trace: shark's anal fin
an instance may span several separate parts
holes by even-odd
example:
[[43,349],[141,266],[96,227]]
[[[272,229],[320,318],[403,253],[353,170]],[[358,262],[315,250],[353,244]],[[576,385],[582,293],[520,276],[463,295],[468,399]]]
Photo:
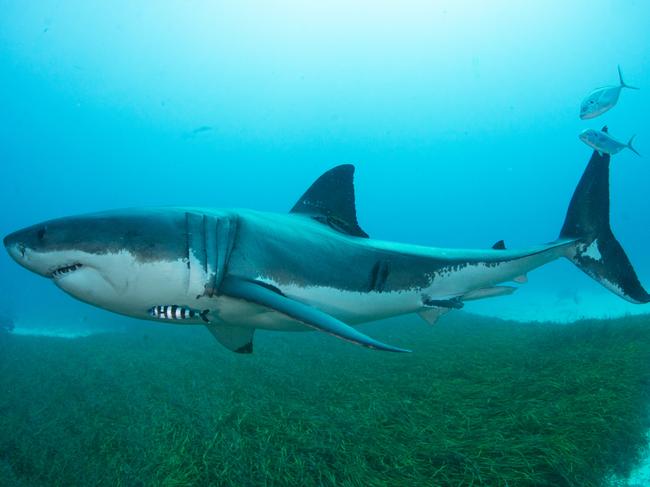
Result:
[[212,335],[225,347],[234,352],[244,354],[249,354],[253,352],[253,341],[254,329],[244,327],[225,324],[206,324],[206,326]]
[[378,341],[358,331],[339,320],[313,307],[289,298],[261,283],[233,277],[227,277],[222,283],[221,290],[225,295],[267,307],[301,322],[307,326],[357,344],[373,349],[396,352],[409,352],[409,350],[391,346]]

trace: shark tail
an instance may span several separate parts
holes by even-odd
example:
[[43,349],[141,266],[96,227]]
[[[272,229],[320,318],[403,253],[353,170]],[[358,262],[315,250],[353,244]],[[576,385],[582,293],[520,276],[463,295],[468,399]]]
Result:
[[629,140],[626,146],[627,148],[639,156],[641,156],[641,155],[632,145],[632,143],[636,135],[633,135]]
[[641,284],[634,269],[622,247],[613,234],[610,225],[609,170],[610,154],[600,154],[595,150],[573,194],[560,235],[560,239],[575,240],[575,245],[567,247],[567,258],[588,275],[614,293],[626,300],[635,303],[650,303],[650,296]]
[[622,88],[626,88],[635,90],[639,90],[639,88],[637,87],[631,86],[626,84],[624,81],[621,70],[620,65],[616,68],[618,68],[618,72],[620,85]]

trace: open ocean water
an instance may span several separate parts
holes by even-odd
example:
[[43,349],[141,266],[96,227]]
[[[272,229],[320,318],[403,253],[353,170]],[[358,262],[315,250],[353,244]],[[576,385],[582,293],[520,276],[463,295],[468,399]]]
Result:
[[[339,164],[354,163],[358,220],[372,238],[437,247],[487,248],[502,238],[509,248],[521,248],[557,239],[572,193],[593,151],[577,135],[607,125],[610,134],[625,143],[632,135],[641,157],[626,149],[611,158],[611,225],[643,284],[650,287],[650,163],[650,3],[633,1],[227,2],[212,1],[110,2],[0,0],[0,235],[52,218],[111,209],[145,206],[233,207],[285,213],[320,174]],[[47,280],[26,271],[0,252],[0,325],[12,323],[13,332],[0,333],[0,485],[150,485],[543,486],[650,485],[647,432],[650,428],[650,306],[626,303],[562,259],[532,272],[514,295],[466,304],[431,327],[413,315],[361,326],[363,333],[413,350],[412,355],[384,354],[347,344],[321,333],[258,333],[253,356],[236,355],[220,346],[203,327],[175,327],[118,316],[72,299]],[[634,90],[623,89],[615,107],[593,120],[579,119],[580,101],[596,87],[619,84],[617,65]]]

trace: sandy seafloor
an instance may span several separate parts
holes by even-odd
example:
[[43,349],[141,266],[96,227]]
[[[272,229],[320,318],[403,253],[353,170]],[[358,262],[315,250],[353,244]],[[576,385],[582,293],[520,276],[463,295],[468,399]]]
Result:
[[[586,318],[614,318],[628,315],[643,314],[648,312],[647,307],[634,305],[613,296],[605,295],[601,292],[583,291],[577,291],[568,295],[549,295],[544,292],[528,288],[524,288],[517,291],[526,294],[526,300],[513,300],[504,307],[504,301],[498,299],[481,301],[472,304],[472,311],[490,316],[521,321],[550,321],[566,323]],[[641,465],[632,473],[629,479],[615,479],[613,485],[624,487],[638,487],[650,485],[650,450]],[[650,445],[650,431],[648,435]]]
[[[526,322],[534,321],[567,323],[586,318],[616,318],[622,316],[647,313],[647,307],[633,305],[611,295],[587,289],[568,294],[552,295],[528,285],[519,289],[516,300],[511,297],[500,298],[471,303],[468,310],[473,313],[505,319]],[[130,319],[109,314],[88,307],[82,304],[66,302],[66,306],[59,309],[36,310],[16,320],[14,333],[18,335],[47,336],[71,339],[104,333],[129,332]],[[611,483],[613,487],[638,487],[650,485],[650,448],[642,461],[627,479],[613,478]],[[648,436],[650,446],[650,430]]]
[[[642,314],[649,312],[646,307],[632,304],[612,296],[604,295],[600,292],[580,291],[567,295],[552,296],[544,292],[528,288],[517,290],[526,294],[526,300],[513,300],[505,306],[503,300],[496,299],[473,303],[472,311],[490,316],[515,320],[527,321],[545,321],[564,322],[568,323],[585,318],[614,318],[627,315]],[[632,473],[629,479],[615,479],[612,485],[621,486],[637,487],[650,485],[650,450],[641,465]],[[650,431],[648,435],[650,445]]]
[[[605,295],[601,292],[585,291],[576,291],[570,294],[553,295],[527,287],[518,290],[519,293],[525,293],[525,300],[519,299],[505,305],[503,300],[497,299],[483,301],[472,304],[472,311],[478,313],[501,318],[524,321],[550,321],[567,323],[586,318],[614,318],[629,315],[648,313],[647,307],[632,304],[610,295]],[[613,485],[624,487],[637,487],[650,485],[650,450],[641,465],[632,473],[629,479],[614,479]],[[650,431],[648,435],[650,445]]]

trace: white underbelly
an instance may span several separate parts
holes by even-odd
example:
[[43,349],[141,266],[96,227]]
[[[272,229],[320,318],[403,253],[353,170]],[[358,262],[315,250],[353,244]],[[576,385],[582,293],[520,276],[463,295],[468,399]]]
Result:
[[[67,291],[85,301],[119,313],[139,318],[151,319],[147,312],[154,306],[178,305],[200,310],[208,309],[210,319],[235,325],[273,330],[306,330],[305,326],[283,314],[261,306],[224,296],[204,297],[205,281],[203,273],[188,274],[187,260],[179,259],[175,261],[143,263],[139,262],[127,253],[111,255],[111,276],[103,276],[99,273],[90,273],[91,269],[78,271],[60,282],[65,290],[65,280],[87,279]],[[357,324],[416,312],[422,309],[424,298],[444,300],[459,296],[476,289],[508,280],[520,273],[539,264],[536,260],[551,260],[540,256],[496,265],[481,264],[465,266],[433,277],[431,285],[424,289],[414,288],[397,291],[381,292],[352,291],[323,286],[282,285],[269,280],[263,282],[278,288],[289,298],[314,307],[348,324]],[[201,319],[172,322],[179,324],[202,324]],[[101,293],[90,291],[98,291],[100,283],[103,287]],[[96,285],[90,285],[92,280],[98,281]]]
[[277,287],[289,298],[314,307],[348,324],[355,324],[382,319],[415,312],[422,307],[421,292],[416,289],[388,292],[358,292],[322,286],[306,286],[286,285],[282,286],[265,279],[266,283]]

